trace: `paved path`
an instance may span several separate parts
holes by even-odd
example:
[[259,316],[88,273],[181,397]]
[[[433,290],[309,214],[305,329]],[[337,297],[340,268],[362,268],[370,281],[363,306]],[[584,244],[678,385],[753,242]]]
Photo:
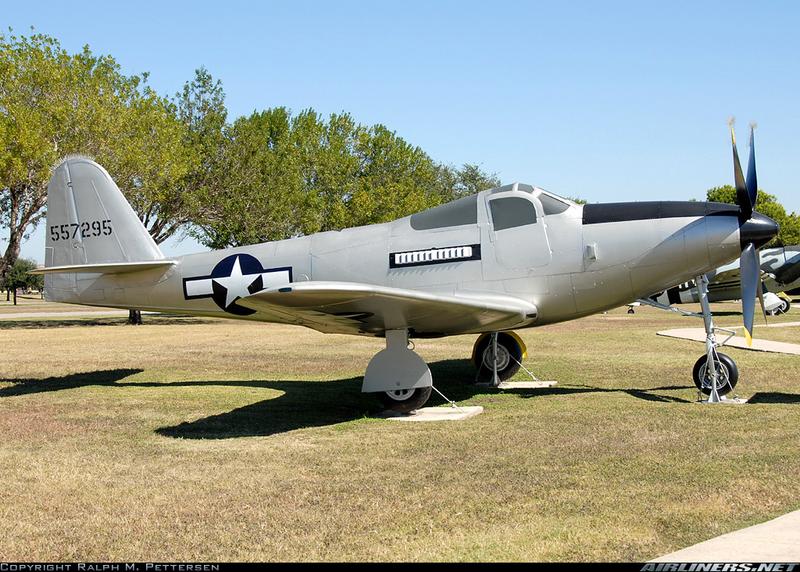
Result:
[[800,509],[764,523],[729,533],[655,559],[654,562],[800,562]]
[[[800,345],[796,344],[766,340],[758,338],[754,338],[752,342],[752,347],[748,346],[744,337],[740,336],[734,336],[724,344],[727,346],[749,350],[780,353],[796,355],[800,355]],[[657,335],[691,340],[705,343],[706,337],[704,328],[679,328],[667,330],[657,332]],[[720,332],[717,336],[717,340],[721,341],[725,339],[726,334]],[[777,323],[774,327],[778,327]]]

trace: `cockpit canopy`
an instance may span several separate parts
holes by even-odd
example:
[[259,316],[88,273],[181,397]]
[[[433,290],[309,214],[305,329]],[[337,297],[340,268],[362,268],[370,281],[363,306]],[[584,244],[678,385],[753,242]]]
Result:
[[[529,193],[541,203],[543,216],[548,216],[561,214],[576,204],[571,201],[530,185],[522,183],[513,183],[455,200],[410,216],[411,227],[415,230],[428,230],[473,224],[477,224],[477,202],[480,195],[488,195],[490,208],[495,230],[536,222],[536,213],[533,202],[517,195],[504,195],[505,193],[518,192]],[[491,195],[503,195],[492,200]]]

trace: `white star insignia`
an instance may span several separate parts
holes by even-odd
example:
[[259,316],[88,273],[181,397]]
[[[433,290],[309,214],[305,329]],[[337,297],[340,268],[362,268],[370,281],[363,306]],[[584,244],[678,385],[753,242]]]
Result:
[[239,259],[237,255],[231,273],[228,277],[213,278],[213,281],[226,289],[226,295],[225,308],[229,307],[236,299],[250,295],[248,288],[259,275],[242,275]]

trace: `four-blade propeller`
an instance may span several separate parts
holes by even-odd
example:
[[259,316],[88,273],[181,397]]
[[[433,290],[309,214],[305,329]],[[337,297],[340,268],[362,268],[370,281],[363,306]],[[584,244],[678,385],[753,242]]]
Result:
[[740,208],[740,231],[742,250],[740,261],[740,279],[741,283],[743,319],[748,346],[752,344],[753,325],[755,310],[755,298],[759,298],[762,310],[766,316],[761,283],[759,257],[757,245],[752,240],[757,240],[759,220],[765,218],[757,213],[753,216],[758,194],[754,144],[754,131],[755,125],[750,125],[749,157],[747,174],[746,179],[743,175],[736,144],[733,120],[729,121],[732,143],[734,166],[734,175],[737,198],[737,202]]

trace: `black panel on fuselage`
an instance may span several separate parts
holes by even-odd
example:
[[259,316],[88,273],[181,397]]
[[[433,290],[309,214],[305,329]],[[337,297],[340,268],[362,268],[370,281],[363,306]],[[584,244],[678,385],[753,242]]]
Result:
[[722,203],[686,201],[655,201],[653,202],[638,202],[616,203],[586,204],[583,210],[583,224],[593,224],[639,220],[716,215],[739,215],[739,206]]

